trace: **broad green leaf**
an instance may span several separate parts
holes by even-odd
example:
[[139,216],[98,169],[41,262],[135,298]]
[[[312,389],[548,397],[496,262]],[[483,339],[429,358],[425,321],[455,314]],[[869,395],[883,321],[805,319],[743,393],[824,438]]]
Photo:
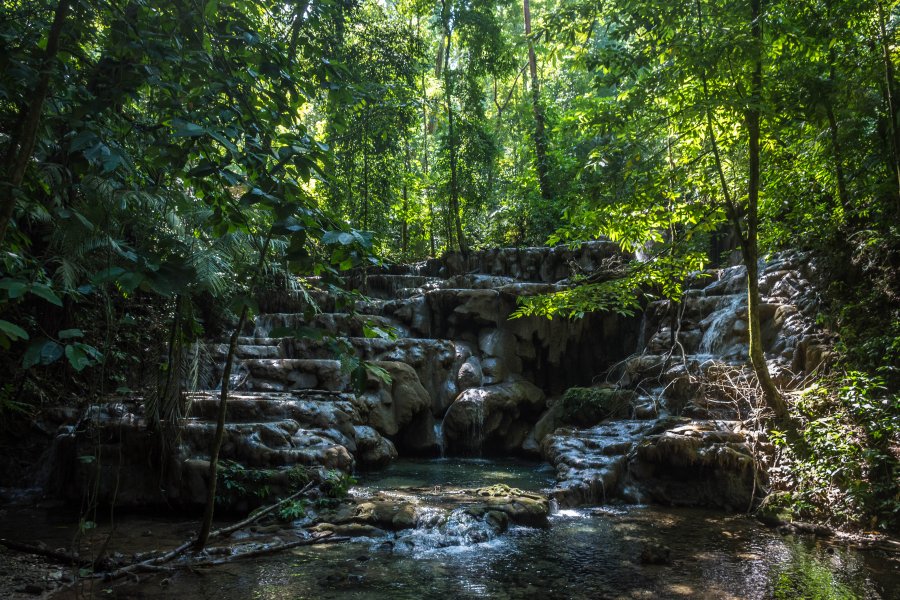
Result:
[[0,289],[6,290],[9,299],[14,299],[23,295],[28,287],[27,282],[21,280],[8,278],[0,279]]
[[81,372],[84,368],[97,364],[102,358],[102,354],[94,347],[90,345],[81,343],[76,343],[66,346],[65,351],[66,356],[70,364],[75,370]]
[[40,297],[49,302],[57,306],[62,307],[64,302],[47,286],[43,284],[35,283],[30,286],[29,291],[30,293]]
[[176,118],[172,120],[172,125],[175,131],[175,137],[198,137],[204,135],[207,131],[199,125]]
[[33,340],[23,358],[23,367],[27,369],[39,364],[42,365],[48,365],[53,363],[63,356],[64,350],[62,346],[55,341],[44,338]]
[[1,332],[13,341],[19,339],[28,340],[29,336],[27,332],[17,325],[8,321],[0,319],[0,332]]
[[355,239],[353,235],[350,233],[338,231],[327,231],[322,237],[322,243],[330,245],[338,244],[343,245],[349,245],[353,243]]

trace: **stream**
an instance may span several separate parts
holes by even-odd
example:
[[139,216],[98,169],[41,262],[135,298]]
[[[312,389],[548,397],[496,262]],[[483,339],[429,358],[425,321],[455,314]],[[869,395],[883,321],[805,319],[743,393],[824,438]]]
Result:
[[[474,543],[417,529],[380,538],[361,538],[350,543],[305,547],[266,558],[237,562],[198,573],[180,572],[167,579],[154,577],[137,584],[120,584],[105,593],[101,582],[93,590],[99,597],[124,598],[236,600],[249,598],[271,600],[317,598],[401,599],[438,598],[716,598],[729,599],[798,598],[900,598],[900,563],[894,558],[808,537],[784,536],[745,517],[695,509],[679,509],[640,505],[622,505],[555,511],[547,529],[513,526],[505,533]],[[555,481],[554,471],[546,464],[512,460],[449,459],[429,460],[400,459],[382,471],[362,475],[350,494],[364,496],[373,492],[439,486],[444,489],[502,483],[528,491],[543,491]],[[121,516],[117,527],[118,551],[135,552],[154,542],[159,547],[175,543],[194,524],[171,519]],[[665,564],[646,564],[641,552],[665,545],[672,559]],[[42,526],[21,521],[20,526],[38,534]],[[48,514],[45,527],[63,531]]]

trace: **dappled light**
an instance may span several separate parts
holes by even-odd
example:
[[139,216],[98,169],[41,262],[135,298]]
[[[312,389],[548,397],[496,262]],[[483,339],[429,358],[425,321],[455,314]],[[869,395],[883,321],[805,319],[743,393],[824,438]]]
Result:
[[892,599],[900,581],[900,0],[279,0],[4,0],[0,9],[0,590],[0,598],[498,598]]

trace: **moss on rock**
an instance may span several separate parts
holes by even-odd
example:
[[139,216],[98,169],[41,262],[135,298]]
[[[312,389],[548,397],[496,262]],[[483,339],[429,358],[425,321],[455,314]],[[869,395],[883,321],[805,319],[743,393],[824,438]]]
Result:
[[560,401],[561,423],[583,427],[590,427],[608,418],[625,418],[629,416],[629,409],[634,396],[634,392],[606,387],[574,387],[568,389]]

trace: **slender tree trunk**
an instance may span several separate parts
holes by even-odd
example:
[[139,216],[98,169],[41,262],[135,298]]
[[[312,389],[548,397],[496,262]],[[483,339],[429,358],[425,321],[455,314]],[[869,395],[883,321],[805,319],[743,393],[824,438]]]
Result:
[[0,183],[0,246],[2,246],[15,208],[17,192],[23,181],[27,167],[31,160],[36,140],[44,103],[49,93],[50,78],[59,48],[61,35],[72,0],[59,0],[48,36],[47,44],[41,66],[41,72],[35,89],[31,95],[29,104],[22,109],[17,130],[9,143],[4,161],[4,170],[3,179]]
[[746,216],[746,236],[742,241],[742,250],[747,272],[748,310],[749,328],[749,350],[750,360],[762,390],[766,403],[773,411],[777,419],[783,420],[788,417],[787,407],[770,376],[764,354],[761,333],[761,323],[759,311],[760,299],[758,276],[758,205],[760,185],[760,107],[762,100],[762,53],[761,0],[750,0],[751,16],[751,35],[755,42],[755,51],[753,71],[751,78],[751,93],[750,104],[746,114],[749,142],[748,202]]
[[402,213],[401,236],[401,255],[405,258],[407,254],[409,243],[409,228],[408,224],[409,214],[409,206],[408,183],[411,168],[410,155],[410,148],[408,138],[405,143],[405,170],[402,189],[403,207]]
[[826,113],[829,125],[829,130],[833,154],[836,181],[838,192],[839,200],[845,212],[851,209],[850,203],[843,166],[843,155],[840,143],[837,119],[834,112],[832,103],[830,98],[825,98],[825,105]]
[[364,120],[363,145],[363,196],[362,219],[362,228],[367,230],[368,222],[369,188],[369,171],[368,150],[367,123],[365,118]]
[[422,158],[423,172],[425,183],[425,189],[429,211],[429,226],[430,256],[434,257],[436,252],[435,239],[435,215],[433,198],[429,181],[429,128],[428,117],[426,76],[423,69],[422,78],[422,108],[423,130],[423,153]]
[[[444,0],[442,12],[446,40],[444,52],[443,76],[445,92],[445,100],[448,124],[449,161],[451,174],[450,187],[450,224],[455,230],[459,252],[467,253],[468,248],[462,228],[459,198],[458,171],[458,142],[455,127],[455,117],[452,104],[453,88],[452,75],[449,64],[452,42],[452,29],[450,23],[449,4]],[[449,232],[450,245],[452,248],[452,240],[453,228]]]
[[[747,272],[747,286],[749,337],[748,355],[762,390],[765,402],[779,420],[786,420],[788,416],[787,406],[771,379],[765,359],[761,335],[761,322],[759,313],[760,297],[758,282],[758,206],[760,183],[760,106],[762,99],[762,37],[760,0],[750,0],[751,18],[751,35],[756,42],[753,71],[751,77],[750,104],[745,115],[748,132],[749,168],[748,179],[748,199],[744,219],[747,227],[742,227],[740,210],[729,191],[714,130],[707,79],[705,71],[701,76],[706,108],[706,124],[717,173],[724,194],[726,212],[738,238]],[[701,6],[698,0],[697,7],[700,40],[704,37]]]
[[[423,130],[423,154],[422,159],[423,169],[423,173],[426,184],[425,191],[428,197],[429,219],[429,226],[430,256],[434,257],[436,252],[434,229],[435,231],[435,219],[433,198],[430,192],[430,184],[428,183],[429,171],[429,135],[428,108],[427,103],[428,99],[425,70],[422,71],[422,108]],[[417,32],[418,30],[418,20],[417,22]]]
[[528,38],[528,46],[529,66],[531,79],[532,105],[535,124],[534,134],[535,154],[535,163],[541,195],[545,199],[549,201],[552,197],[548,174],[547,143],[545,129],[545,118],[540,97],[540,90],[534,45],[531,36],[531,23],[530,0],[523,0],[523,8],[525,33]]
[[900,192],[900,130],[897,123],[898,106],[894,97],[895,89],[895,81],[894,68],[890,53],[890,45],[887,35],[886,18],[881,0],[877,4],[880,35],[880,47],[881,47],[885,81],[885,96],[887,107],[888,126],[891,143],[893,159],[893,169],[897,185]]
[[[193,547],[198,551],[204,548],[208,540],[214,516],[215,502],[217,483],[218,459],[224,436],[224,431],[227,412],[227,402],[231,375],[239,337],[247,320],[249,307],[245,302],[242,308],[237,325],[230,339],[223,372],[217,417],[216,429],[210,455],[208,474],[208,494],[203,518],[200,531]],[[258,275],[264,270],[266,258],[272,237],[272,230],[270,229],[261,249],[257,267],[251,280],[251,293],[253,293]]]

